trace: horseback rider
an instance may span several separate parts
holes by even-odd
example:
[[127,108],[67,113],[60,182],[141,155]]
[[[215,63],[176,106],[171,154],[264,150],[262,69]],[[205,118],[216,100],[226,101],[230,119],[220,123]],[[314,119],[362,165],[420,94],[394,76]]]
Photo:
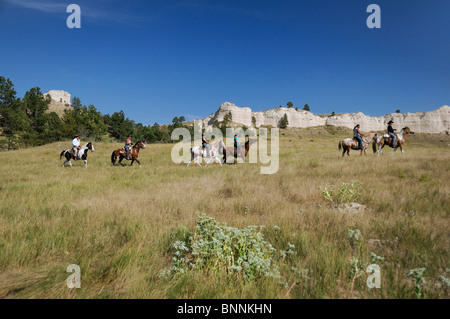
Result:
[[388,126],[387,131],[390,137],[389,138],[389,146],[393,148],[394,147],[395,147],[396,142],[396,138],[397,138],[395,133],[396,129],[395,129],[391,126],[395,123],[391,120],[388,122]]
[[205,139],[203,132],[202,135],[202,147],[204,151],[206,148],[207,156],[208,157],[210,157],[210,145],[209,141]]
[[131,134],[129,134],[127,139],[125,143],[125,146],[124,147],[126,151],[126,159],[129,160],[130,158],[129,159],[130,150],[129,150],[131,145],[133,144],[131,140]]
[[77,160],[78,158],[78,152],[80,149],[81,148],[80,143],[80,139],[78,134],[77,134],[72,141],[73,153],[74,160]]
[[354,127],[353,132],[353,136],[358,142],[358,149],[362,150],[363,148],[363,144],[362,137],[366,137],[366,135],[362,134],[360,131],[360,125],[358,124]]

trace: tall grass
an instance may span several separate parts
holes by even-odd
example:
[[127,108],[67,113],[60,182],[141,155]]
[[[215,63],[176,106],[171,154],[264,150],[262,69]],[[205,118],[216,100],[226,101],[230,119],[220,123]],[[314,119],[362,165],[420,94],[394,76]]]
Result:
[[[260,175],[260,164],[189,167],[172,163],[170,157],[171,145],[157,144],[140,151],[141,170],[138,166],[111,167],[110,154],[120,144],[108,143],[94,143],[96,152],[88,154],[88,167],[77,161],[72,168],[62,168],[59,153],[68,147],[67,143],[58,143],[30,149],[0,153],[0,297],[11,298],[416,298],[415,283],[406,275],[411,269],[425,268],[421,298],[448,298],[448,293],[441,284],[440,276],[448,276],[449,244],[450,138],[444,135],[412,136],[407,140],[405,154],[394,154],[387,148],[382,158],[372,154],[362,158],[354,151],[351,158],[343,158],[337,149],[338,141],[346,136],[345,132],[310,129],[306,130],[286,130],[281,138],[279,173],[272,175]],[[189,271],[182,275],[161,277],[160,271],[172,267],[173,243],[187,239],[194,233],[197,212],[205,214],[240,230],[250,225],[263,225],[264,239],[278,251],[285,250],[289,244],[294,245],[295,254],[278,257],[280,278],[262,276],[251,281],[243,279],[231,280],[220,271]],[[355,214],[337,210],[323,195],[319,187],[357,181],[359,195],[357,202],[366,206],[365,210]],[[380,262],[382,283],[380,289],[368,289],[366,283],[367,273],[351,281],[352,257],[367,265],[371,263],[371,252],[385,259]],[[81,266],[82,289],[68,289],[66,268],[70,263]],[[348,233],[357,228],[361,233],[360,244],[355,245]]]

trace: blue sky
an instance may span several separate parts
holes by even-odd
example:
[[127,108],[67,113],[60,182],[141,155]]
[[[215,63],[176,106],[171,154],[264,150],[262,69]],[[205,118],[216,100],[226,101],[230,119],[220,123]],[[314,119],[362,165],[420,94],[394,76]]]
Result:
[[[301,108],[307,103],[315,114],[355,112],[381,116],[399,109],[404,113],[430,111],[450,103],[450,0],[370,0],[302,0],[292,1],[244,0],[236,1],[188,0],[130,1],[106,0],[88,1],[28,0],[0,0],[0,75],[11,78],[20,97],[31,87],[38,86],[45,92],[52,89],[65,90],[81,98],[83,104],[93,104],[104,114],[124,110],[127,117],[144,124],[169,124],[173,117],[183,115],[189,120],[205,117],[216,111],[222,102],[229,102],[258,111],[283,105],[290,101]],[[374,2],[381,7],[382,29],[368,29],[366,7]],[[66,8],[71,2],[81,6],[81,29],[68,29]]]

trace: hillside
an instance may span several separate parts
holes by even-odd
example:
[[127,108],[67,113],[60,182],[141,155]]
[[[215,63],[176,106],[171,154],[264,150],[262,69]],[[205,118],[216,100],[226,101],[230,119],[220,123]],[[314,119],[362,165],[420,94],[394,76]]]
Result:
[[388,120],[394,120],[394,127],[398,130],[407,126],[417,133],[445,133],[450,131],[450,106],[444,106],[434,111],[414,113],[394,113],[388,114],[382,117],[373,117],[360,113],[344,113],[331,116],[320,116],[304,110],[297,110],[293,108],[280,108],[256,112],[252,112],[251,108],[247,107],[239,107],[234,104],[226,102],[221,105],[214,115],[203,119],[203,124],[208,127],[211,127],[215,121],[222,122],[225,115],[231,112],[233,122],[239,124],[251,127],[253,118],[256,123],[256,127],[265,126],[269,126],[278,127],[282,117],[287,114],[290,128],[302,128],[327,125],[340,127],[353,128],[356,124],[360,124],[363,131],[381,131],[386,130]]

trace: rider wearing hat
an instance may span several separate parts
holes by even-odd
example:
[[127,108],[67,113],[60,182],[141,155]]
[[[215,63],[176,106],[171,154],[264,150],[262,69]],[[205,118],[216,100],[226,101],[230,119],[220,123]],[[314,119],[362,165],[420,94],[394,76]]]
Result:
[[131,134],[129,134],[127,139],[125,143],[125,146],[124,147],[126,151],[126,158],[127,160],[131,159],[129,157],[130,151],[129,149],[132,144],[131,138]]
[[72,140],[73,153],[74,159],[77,160],[78,156],[78,151],[80,148],[80,141],[78,133],[76,136],[75,134],[73,141]]
[[393,129],[392,124],[394,124],[394,123],[391,119],[388,123],[388,126],[387,131],[390,137],[391,142],[389,143],[390,145],[390,147],[395,147],[396,141],[396,136],[394,132],[397,130]]

